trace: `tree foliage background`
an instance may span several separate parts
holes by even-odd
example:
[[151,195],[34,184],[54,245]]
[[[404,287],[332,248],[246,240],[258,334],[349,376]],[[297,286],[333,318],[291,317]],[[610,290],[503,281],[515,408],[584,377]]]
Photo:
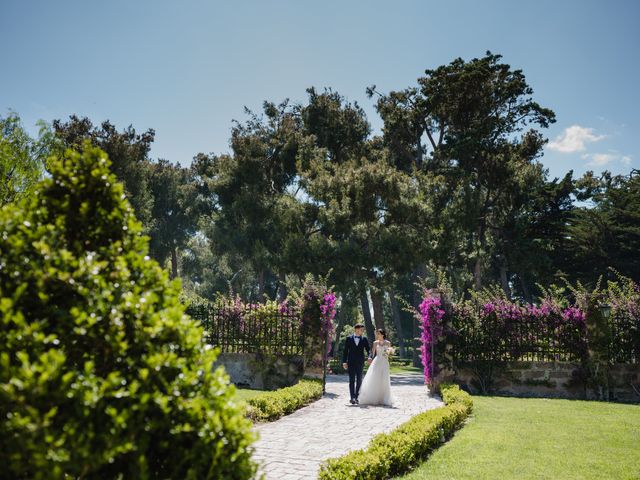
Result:
[[207,298],[231,290],[249,300],[284,299],[289,288],[308,273],[325,276],[341,295],[338,329],[358,315],[369,328],[385,326],[398,339],[414,337],[417,326],[401,306],[403,302],[418,304],[417,281],[445,276],[458,295],[498,283],[508,297],[532,300],[539,292],[537,287],[564,279],[592,284],[612,266],[628,278],[640,279],[640,262],[636,253],[640,246],[640,181],[637,170],[620,176],[589,173],[576,179],[571,171],[561,178],[550,178],[540,161],[546,141],[544,130],[556,120],[553,110],[538,103],[523,71],[511,68],[500,56],[488,52],[485,56],[466,61],[460,58],[428,71],[413,85],[385,93],[372,86],[366,88],[384,125],[380,134],[375,136],[362,108],[331,89],[308,88],[305,103],[265,101],[261,112],[246,111],[246,119],[233,123],[229,153],[195,153],[189,167],[149,158],[154,131],[139,133],[131,126],[120,131],[107,120],[96,127],[89,119],[73,116],[67,121],[55,120],[49,134],[39,139],[25,138],[16,115],[3,120],[1,149],[22,160],[12,169],[2,155],[1,174],[13,183],[2,195],[4,204],[28,193],[31,180],[44,172],[41,150],[78,146],[86,140],[106,151],[150,242],[151,254],[174,275],[182,278],[185,289]]

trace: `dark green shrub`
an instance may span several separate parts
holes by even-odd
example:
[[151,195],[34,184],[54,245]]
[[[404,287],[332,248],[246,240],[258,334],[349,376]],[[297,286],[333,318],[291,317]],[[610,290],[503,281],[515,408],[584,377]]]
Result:
[[147,256],[147,240],[110,168],[105,153],[85,145],[84,154],[68,151],[65,158],[50,160],[51,178],[43,180],[32,197],[0,210],[0,303],[0,477],[16,479],[198,479],[211,478],[248,479],[256,472],[250,457],[253,438],[241,404],[236,403],[224,371],[210,369],[217,355],[202,342],[202,330],[185,314],[179,300],[179,282],[169,282],[167,273]]
[[418,414],[389,433],[375,436],[366,449],[353,451],[341,457],[323,462],[319,475],[320,480],[374,480],[388,478],[405,473],[425,459],[429,453],[449,438],[462,424],[471,411],[472,403],[470,395],[463,391],[456,385],[445,384],[440,387],[445,406]]
[[322,395],[322,381],[317,379],[312,379],[301,379],[299,383],[290,387],[286,387],[275,391],[266,393],[254,398],[248,400],[248,415],[255,420],[262,421],[271,421],[291,413],[315,400],[319,399]]

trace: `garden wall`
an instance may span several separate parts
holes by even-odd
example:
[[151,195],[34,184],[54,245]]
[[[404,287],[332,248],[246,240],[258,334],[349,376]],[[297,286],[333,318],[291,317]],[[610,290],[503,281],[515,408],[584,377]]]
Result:
[[214,366],[223,365],[230,377],[232,383],[247,388],[271,390],[296,384],[302,378],[304,371],[304,359],[302,355],[274,355],[254,353],[221,353]]
[[[510,362],[504,368],[497,371],[489,389],[490,394],[530,397],[550,397],[574,399],[603,399],[603,394],[601,390],[588,387],[580,377],[579,365],[567,362]],[[640,395],[633,389],[632,384],[640,389],[640,364],[616,364],[611,367],[610,374],[610,400],[625,402],[640,402]],[[471,393],[481,393],[478,377],[471,366],[457,367],[454,380]]]

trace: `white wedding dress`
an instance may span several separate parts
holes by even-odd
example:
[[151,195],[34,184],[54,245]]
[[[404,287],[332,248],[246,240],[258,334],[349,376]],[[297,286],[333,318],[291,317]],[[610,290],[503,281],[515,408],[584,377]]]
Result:
[[359,396],[359,401],[360,405],[384,405],[391,406],[393,402],[390,383],[390,368],[387,354],[391,343],[385,340],[384,344],[376,344],[375,349],[375,357],[368,369],[360,389]]

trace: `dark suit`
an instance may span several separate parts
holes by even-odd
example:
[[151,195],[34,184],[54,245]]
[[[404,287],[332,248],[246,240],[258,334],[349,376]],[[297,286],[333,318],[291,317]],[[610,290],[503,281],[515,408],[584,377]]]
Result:
[[355,335],[352,335],[346,338],[343,354],[342,363],[348,363],[349,385],[351,399],[357,399],[358,397],[362,381],[364,362],[364,351],[366,350],[368,357],[370,353],[370,347],[367,338],[363,336],[360,339],[357,346],[355,340]]

